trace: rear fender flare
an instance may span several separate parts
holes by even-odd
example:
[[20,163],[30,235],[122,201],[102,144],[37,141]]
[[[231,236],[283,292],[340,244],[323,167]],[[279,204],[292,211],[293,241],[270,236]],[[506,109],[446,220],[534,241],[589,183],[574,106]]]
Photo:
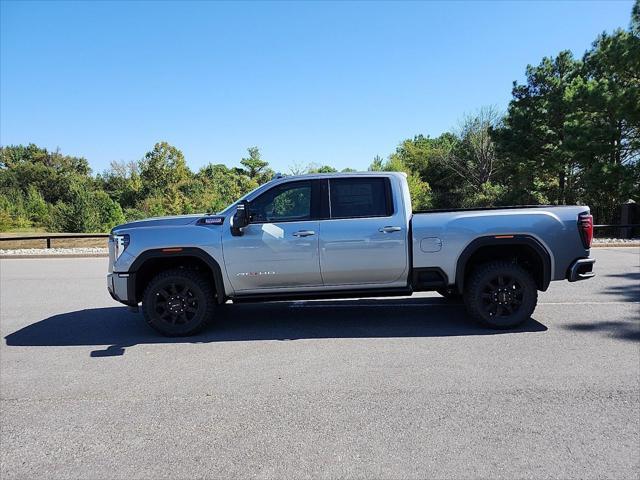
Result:
[[510,238],[495,238],[503,235],[491,235],[477,238],[467,245],[459,257],[456,266],[456,287],[461,294],[464,290],[465,270],[470,259],[480,248],[490,246],[527,246],[531,248],[535,251],[542,263],[542,277],[541,282],[538,286],[541,291],[545,291],[548,287],[551,280],[552,263],[551,256],[543,244],[531,235],[514,235]]

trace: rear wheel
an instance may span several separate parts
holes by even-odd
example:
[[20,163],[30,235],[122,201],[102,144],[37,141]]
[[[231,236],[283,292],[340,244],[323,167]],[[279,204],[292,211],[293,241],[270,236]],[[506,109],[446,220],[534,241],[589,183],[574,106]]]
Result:
[[166,336],[186,336],[198,333],[212,316],[215,303],[214,291],[210,283],[206,278],[196,271],[185,269],[172,269],[160,273],[153,278],[148,285],[143,296],[142,307],[145,320],[154,329]]
[[464,296],[466,306],[469,313],[480,322],[495,328],[512,328],[529,319],[535,308],[537,301],[537,288],[535,282],[530,273],[520,266],[514,263],[503,261],[496,261],[479,266],[472,274],[467,283]]

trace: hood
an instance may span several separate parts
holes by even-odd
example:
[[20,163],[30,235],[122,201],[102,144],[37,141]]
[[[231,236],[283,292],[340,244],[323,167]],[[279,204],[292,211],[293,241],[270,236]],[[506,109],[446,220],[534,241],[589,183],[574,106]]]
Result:
[[123,224],[114,227],[112,231],[116,231],[126,229],[144,228],[151,227],[180,226],[194,223],[199,219],[206,215],[204,214],[193,214],[189,215],[179,215],[173,216],[155,217]]

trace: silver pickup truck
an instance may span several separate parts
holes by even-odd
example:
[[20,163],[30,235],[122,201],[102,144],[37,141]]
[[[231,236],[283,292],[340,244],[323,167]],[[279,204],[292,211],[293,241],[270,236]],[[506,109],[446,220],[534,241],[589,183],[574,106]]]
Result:
[[553,280],[573,281],[592,278],[594,259],[589,258],[594,224],[587,206],[507,207],[467,210],[413,212],[406,177],[401,173],[376,173],[370,172],[279,177],[259,187],[220,213],[156,218],[124,224],[113,229],[110,235],[108,289],[114,299],[137,310],[140,302],[146,322],[162,334],[173,336],[193,335],[215,316],[218,306],[230,300],[236,302],[375,296],[404,296],[421,291],[435,290],[452,301],[463,299],[470,316],[493,328],[511,328],[528,319],[536,307],[538,290],[545,291]]

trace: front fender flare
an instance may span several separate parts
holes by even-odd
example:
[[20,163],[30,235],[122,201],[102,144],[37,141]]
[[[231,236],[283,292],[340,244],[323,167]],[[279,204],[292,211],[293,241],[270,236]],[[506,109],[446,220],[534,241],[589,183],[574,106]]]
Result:
[[[217,303],[221,304],[225,302],[226,296],[223,278],[221,268],[218,262],[210,255],[202,249],[195,247],[175,247],[177,248],[165,249],[161,248],[146,250],[138,255],[130,268],[130,272],[134,278],[136,272],[150,259],[161,258],[194,257],[204,262],[211,269],[217,295]],[[129,293],[135,295],[138,293],[134,291]]]

